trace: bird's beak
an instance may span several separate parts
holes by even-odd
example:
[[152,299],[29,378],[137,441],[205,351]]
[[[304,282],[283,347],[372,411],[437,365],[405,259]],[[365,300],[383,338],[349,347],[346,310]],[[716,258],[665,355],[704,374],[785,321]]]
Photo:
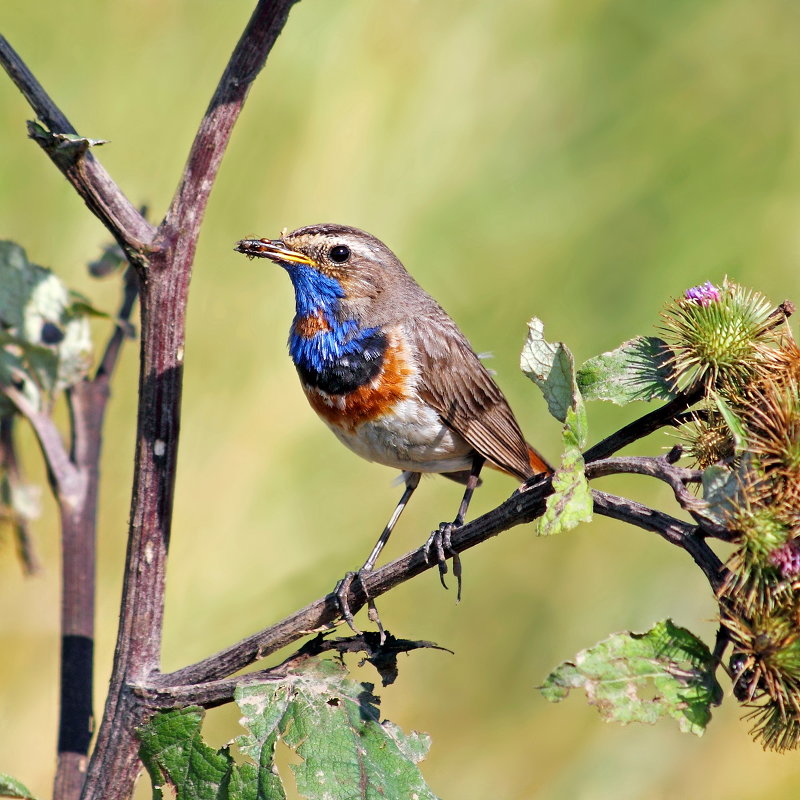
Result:
[[243,239],[236,243],[235,251],[242,253],[250,258],[258,257],[268,258],[275,262],[291,263],[313,265],[314,261],[307,256],[286,246],[282,240],[254,239]]

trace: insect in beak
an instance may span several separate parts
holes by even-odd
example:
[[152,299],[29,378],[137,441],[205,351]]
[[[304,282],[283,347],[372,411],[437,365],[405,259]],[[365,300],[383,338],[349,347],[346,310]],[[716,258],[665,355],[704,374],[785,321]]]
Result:
[[286,246],[282,240],[254,239],[244,239],[237,242],[234,250],[244,254],[250,258],[260,257],[269,259],[275,262],[291,263],[313,265],[314,261],[307,256]]

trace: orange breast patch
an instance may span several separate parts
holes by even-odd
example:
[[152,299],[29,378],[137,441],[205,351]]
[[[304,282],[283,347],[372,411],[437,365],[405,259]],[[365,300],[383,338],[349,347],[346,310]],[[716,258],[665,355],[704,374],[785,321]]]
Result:
[[322,311],[318,310],[315,314],[297,319],[294,324],[294,331],[297,335],[309,340],[319,333],[331,330],[330,324],[323,316]]
[[304,387],[307,398],[317,414],[330,424],[352,431],[365,422],[373,420],[391,412],[395,404],[409,397],[408,383],[415,371],[409,364],[403,347],[393,340],[385,352],[382,370],[372,381],[347,394],[341,395],[331,395],[314,388]]

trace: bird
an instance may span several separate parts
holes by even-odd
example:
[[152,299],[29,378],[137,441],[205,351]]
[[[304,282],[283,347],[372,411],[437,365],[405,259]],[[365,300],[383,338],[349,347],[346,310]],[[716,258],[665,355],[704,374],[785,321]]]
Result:
[[[426,559],[436,555],[442,585],[450,556],[461,593],[461,563],[450,544],[451,533],[463,524],[484,463],[524,483],[537,475],[552,474],[552,466],[527,442],[502,391],[453,319],[415,280],[388,246],[366,231],[340,224],[324,223],[303,227],[274,239],[250,238],[239,240],[234,249],[252,258],[266,258],[287,270],[295,293],[295,314],[290,327],[288,348],[306,397],[312,408],[342,443],[362,458],[401,470],[405,487],[399,502],[366,561],[357,573],[348,573],[335,590],[343,618],[358,632],[346,599],[353,579],[372,570],[394,527],[424,473],[440,474],[466,486],[454,521],[441,523],[425,544]],[[374,604],[369,599],[371,616],[379,620]]]

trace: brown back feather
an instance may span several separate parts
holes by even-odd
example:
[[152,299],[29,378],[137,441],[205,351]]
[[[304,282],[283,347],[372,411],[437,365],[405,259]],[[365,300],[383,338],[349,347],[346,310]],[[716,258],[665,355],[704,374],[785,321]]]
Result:
[[416,320],[407,327],[416,348],[421,365],[420,396],[436,410],[447,425],[459,434],[494,466],[524,481],[541,471],[550,471],[547,464],[526,442],[518,424],[503,394],[454,322],[439,308],[440,313]]

